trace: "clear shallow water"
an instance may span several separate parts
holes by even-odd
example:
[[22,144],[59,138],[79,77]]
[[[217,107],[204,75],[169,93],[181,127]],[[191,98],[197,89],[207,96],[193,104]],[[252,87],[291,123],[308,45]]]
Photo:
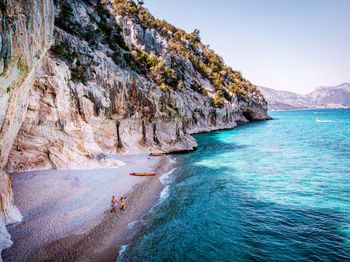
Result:
[[196,135],[200,147],[194,153],[176,155],[179,166],[166,180],[169,184],[161,202],[141,221],[135,225],[135,235],[118,260],[123,261],[299,261],[350,261],[350,110],[311,110],[307,111],[272,112],[271,116],[276,120],[252,123],[233,130]]

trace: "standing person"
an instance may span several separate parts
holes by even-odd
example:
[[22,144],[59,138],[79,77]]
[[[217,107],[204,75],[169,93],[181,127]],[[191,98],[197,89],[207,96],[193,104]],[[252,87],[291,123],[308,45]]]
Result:
[[112,212],[116,213],[116,205],[118,202],[115,198],[115,196],[113,196],[111,200],[111,204],[112,210],[111,208],[111,213],[114,213]]
[[126,198],[125,197],[121,197],[119,202],[120,206],[120,210],[125,210],[126,204]]

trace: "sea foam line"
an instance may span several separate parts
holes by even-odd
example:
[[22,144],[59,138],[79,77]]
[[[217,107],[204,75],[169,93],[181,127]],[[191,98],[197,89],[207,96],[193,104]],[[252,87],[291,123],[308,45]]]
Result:
[[131,230],[135,227],[134,226],[139,222],[136,220],[129,222],[128,225],[128,229]]
[[172,182],[170,179],[170,175],[178,168],[173,168],[173,169],[163,175],[159,178],[160,182],[164,185],[167,185]]
[[162,202],[168,198],[170,194],[170,189],[168,184],[167,187],[166,185],[162,191],[161,190],[159,202],[158,204],[162,203]]
[[[170,178],[170,175],[177,169],[176,167],[171,170],[160,177],[159,178],[160,182],[164,185],[166,185],[160,193],[159,199],[158,202],[147,212],[149,213],[153,212],[154,208],[155,208],[165,201],[170,195],[170,188],[169,184],[172,182]],[[119,254],[116,260],[116,261],[120,261],[122,258],[129,244],[125,244],[127,245],[122,245],[119,251]],[[141,220],[135,220],[128,223],[128,226],[129,230],[135,230],[135,226],[143,220],[144,218],[139,219]],[[175,159],[174,162],[176,162]]]
[[124,254],[128,246],[128,244],[124,244],[126,245],[122,245],[119,251],[119,254],[116,260],[116,261],[120,261],[120,260]]

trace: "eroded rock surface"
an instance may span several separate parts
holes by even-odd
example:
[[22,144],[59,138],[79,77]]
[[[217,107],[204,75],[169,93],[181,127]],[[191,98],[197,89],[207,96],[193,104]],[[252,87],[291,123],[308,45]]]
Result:
[[26,113],[29,91],[32,85],[34,78],[36,69],[42,58],[46,53],[51,44],[54,21],[54,6],[52,0],[32,1],[9,0],[5,1],[1,1],[0,10],[0,122],[0,207],[1,211],[0,240],[0,245],[1,249],[8,247],[12,243],[6,230],[4,225],[20,221],[21,217],[13,202],[11,183],[10,179],[4,171],[5,165],[7,164],[9,153]]
[[[57,1],[56,26],[54,36],[54,46],[36,72],[34,84],[29,97],[29,109],[11,152],[8,167],[9,171],[18,171],[53,168],[80,168],[82,162],[86,168],[113,164],[118,153],[133,153],[153,151],[171,152],[185,150],[191,150],[197,146],[196,141],[190,135],[194,133],[235,127],[237,123],[267,118],[266,103],[263,98],[253,93],[249,94],[249,98],[244,100],[234,95],[220,107],[215,107],[212,102],[215,88],[212,83],[195,69],[190,60],[178,55],[169,56],[169,39],[163,36],[154,28],[146,28],[134,17],[119,15],[111,3],[76,1]],[[168,64],[177,63],[179,70],[178,76],[183,80],[183,88],[162,88],[145,73],[131,68],[127,64],[126,54],[130,56],[130,50],[140,52],[145,51],[162,58]],[[206,95],[193,89],[193,85],[206,87],[209,91]],[[111,39],[106,37],[107,33],[115,37]]]

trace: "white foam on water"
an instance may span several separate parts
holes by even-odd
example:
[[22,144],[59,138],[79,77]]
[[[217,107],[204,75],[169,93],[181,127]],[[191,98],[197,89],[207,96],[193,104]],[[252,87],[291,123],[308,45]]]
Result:
[[[170,187],[169,185],[172,181],[170,177],[170,176],[176,169],[177,168],[173,168],[173,169],[163,175],[159,178],[161,183],[165,186],[161,192],[160,191],[159,201],[150,209],[148,213],[152,213],[157,206],[158,206],[166,200],[170,195]],[[122,245],[119,251],[119,254],[116,260],[117,262],[121,260],[128,246],[128,244],[124,245]],[[137,220],[129,222],[128,225],[128,229],[130,230],[134,230],[136,225],[141,222],[142,224],[142,218],[141,220]]]
[[128,227],[131,231],[132,230],[138,221],[132,221],[128,223]]
[[170,188],[168,184],[161,192],[160,195],[159,204],[165,201],[170,195]]
[[170,178],[170,175],[178,168],[173,168],[173,169],[163,175],[159,178],[160,182],[164,185],[167,185],[172,182]]
[[116,260],[116,261],[120,261],[120,260],[124,254],[128,246],[128,244],[124,245],[122,245],[119,251],[119,254]]

